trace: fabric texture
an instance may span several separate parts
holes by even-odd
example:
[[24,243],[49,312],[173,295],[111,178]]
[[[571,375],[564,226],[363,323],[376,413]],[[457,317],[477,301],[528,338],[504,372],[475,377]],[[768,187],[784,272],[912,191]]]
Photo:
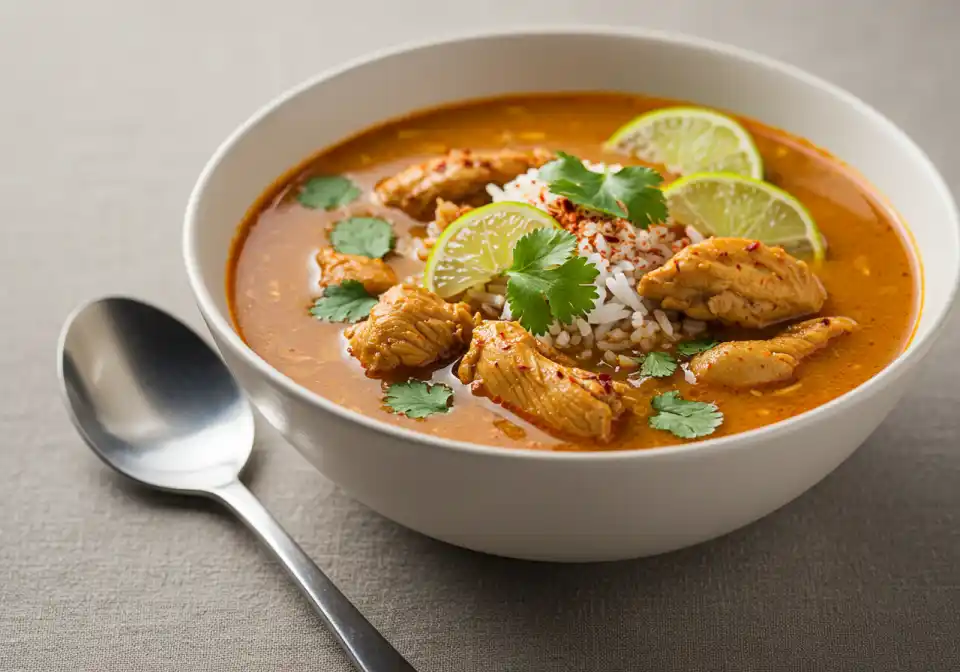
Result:
[[[100,0],[5,0],[0,3],[0,198],[2,202],[0,372],[0,670],[28,672],[87,671],[347,672],[350,666],[290,583],[241,525],[211,504],[144,492],[115,476],[80,442],[61,407],[53,362],[57,333],[69,310],[88,297],[117,293],[143,297],[180,315],[202,332],[180,261],[180,224],[188,192],[207,157],[237,124],[279,92],[338,62],[403,41],[505,23],[608,23],[682,31],[745,46],[797,64],[852,90],[898,122],[929,152],[953,186],[960,181],[959,3],[954,0],[754,0],[647,2],[620,0],[488,0],[481,12],[465,3],[417,0],[402,3],[283,0],[274,3]],[[897,410],[852,458],[812,491],[764,520],[715,542],[658,558],[605,565],[567,566],[508,561],[459,550],[402,529],[349,500],[262,423],[248,482],[276,517],[400,650],[423,672],[667,672],[801,670],[946,671],[960,669],[960,449],[957,444],[960,346],[956,317]],[[610,67],[656,67],[623,62]]]

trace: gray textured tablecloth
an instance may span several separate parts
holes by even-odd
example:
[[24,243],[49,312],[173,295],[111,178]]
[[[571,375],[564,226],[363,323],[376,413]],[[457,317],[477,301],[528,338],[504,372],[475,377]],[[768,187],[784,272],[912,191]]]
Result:
[[[651,1],[508,0],[482,3],[300,0],[284,1],[1,0],[0,5],[0,544],[0,669],[32,671],[346,671],[349,665],[290,584],[241,526],[212,507],[145,493],[119,480],[81,444],[61,408],[55,380],[55,342],[60,323],[77,302],[103,293],[127,293],[156,302],[201,327],[182,269],[178,240],[185,199],[203,163],[222,138],[263,102],[324,67],[385,45],[459,29],[517,22],[634,24],[688,32],[753,48],[826,76],[874,104],[919,140],[955,187],[960,179],[960,4],[957,0]],[[956,319],[899,407],[854,457],[806,496],[755,525],[707,545],[644,561],[588,566],[551,566],[491,558],[448,547],[402,529],[347,499],[266,426],[261,425],[251,488],[380,629],[424,672],[604,672],[734,670],[960,670],[960,412],[960,346]]]

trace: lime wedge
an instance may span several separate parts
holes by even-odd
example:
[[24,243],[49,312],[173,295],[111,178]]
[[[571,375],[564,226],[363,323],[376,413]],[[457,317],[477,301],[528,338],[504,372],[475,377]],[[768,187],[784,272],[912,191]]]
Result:
[[651,111],[637,117],[619,129],[607,140],[606,147],[611,150],[632,155],[643,161],[664,166],[669,172],[680,175],[687,175],[699,172],[729,172],[759,179],[763,179],[763,166],[761,157],[749,133],[734,119],[709,109],[693,107],[673,107]]
[[552,227],[559,228],[559,224],[546,213],[532,206],[517,202],[498,202],[469,211],[450,224],[438,238],[426,262],[424,273],[424,285],[444,299],[451,298],[472,287],[491,280],[504,272],[512,263],[514,245],[520,237],[536,229]]
[[681,178],[664,189],[671,218],[678,223],[695,228],[704,235],[752,238],[769,245],[781,246],[792,255],[811,257],[818,262],[824,258],[824,241],[811,215],[799,201],[786,192],[766,182],[730,173],[700,173]]

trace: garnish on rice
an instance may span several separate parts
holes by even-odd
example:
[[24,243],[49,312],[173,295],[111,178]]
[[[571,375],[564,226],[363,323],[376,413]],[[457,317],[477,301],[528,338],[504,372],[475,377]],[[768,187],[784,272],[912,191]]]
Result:
[[667,209],[663,194],[658,186],[662,181],[661,174],[649,168],[637,166],[622,167],[616,170],[604,168],[603,172],[592,171],[577,157],[558,151],[559,158],[546,164],[539,169],[540,178],[548,183],[551,192],[568,198],[575,204],[615,217],[626,219],[644,230],[653,223],[666,221]]
[[544,335],[554,320],[567,324],[592,309],[598,294],[594,281],[600,272],[583,257],[573,256],[577,241],[569,232],[557,229],[538,229],[521,237],[513,249],[513,263],[506,272],[508,278],[507,296],[513,316],[533,335]]

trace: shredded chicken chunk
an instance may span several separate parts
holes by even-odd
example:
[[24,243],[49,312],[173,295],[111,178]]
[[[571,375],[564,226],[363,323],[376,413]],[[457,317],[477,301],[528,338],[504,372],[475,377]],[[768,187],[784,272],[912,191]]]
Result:
[[791,380],[797,367],[804,358],[824,348],[832,339],[854,331],[858,324],[848,317],[823,317],[805,321],[790,327],[777,336],[768,340],[736,341],[726,342],[694,357],[690,363],[690,368],[699,383],[715,384],[735,388],[748,388]]
[[485,201],[485,188],[488,183],[503,184],[532,168],[541,166],[555,157],[546,149],[520,150],[504,148],[493,150],[480,150],[454,149],[444,156],[408,168],[395,175],[380,182],[375,189],[377,196],[386,205],[400,208],[412,217],[424,221],[429,220],[433,215],[437,199],[475,204]]
[[613,435],[615,421],[624,413],[626,406],[622,397],[622,384],[611,381],[609,377],[558,363],[563,356],[541,343],[515,322],[485,321],[475,329],[470,348],[458,368],[457,375],[463,383],[470,384],[474,393],[489,398],[546,430],[571,438],[609,441]]
[[660,300],[664,309],[681,311],[697,320],[717,320],[723,323],[758,328],[819,312],[826,298],[826,293],[821,283],[804,262],[796,259],[778,247],[769,247],[757,241],[739,238],[712,238],[685,248],[660,268],[645,275],[639,284],[638,291],[644,297]]
[[347,280],[355,280],[361,282],[369,293],[376,295],[384,292],[399,282],[394,270],[382,260],[358,255],[342,254],[330,248],[321,248],[316,257],[321,270],[320,286],[338,285]]
[[469,344],[474,321],[466,305],[448,303],[435,294],[421,287],[403,284],[395,286],[383,294],[372,309],[368,319],[345,330],[350,352],[371,375],[378,375],[400,368],[416,368],[430,365],[457,355]]

